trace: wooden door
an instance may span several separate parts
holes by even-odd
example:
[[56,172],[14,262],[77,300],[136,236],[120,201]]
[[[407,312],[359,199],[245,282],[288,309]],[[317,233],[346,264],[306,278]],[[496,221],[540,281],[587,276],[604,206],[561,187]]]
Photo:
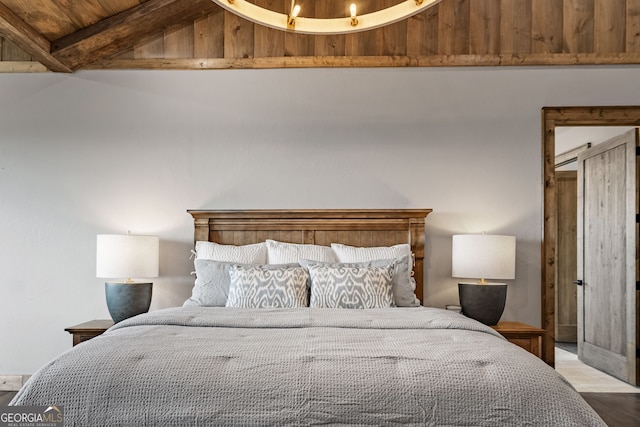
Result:
[[637,232],[636,215],[638,211],[637,196],[638,181],[636,148],[638,144],[638,130],[635,129],[582,152],[578,156],[578,274],[582,284],[578,290],[578,356],[583,362],[632,384],[638,384],[638,360],[636,356],[637,328],[637,298],[636,291],[637,271],[636,258]]
[[556,315],[557,313],[555,336],[557,342],[568,342],[575,343],[577,339],[577,287],[574,283],[577,277],[577,170],[556,171],[557,204],[558,208],[557,223],[556,282]]

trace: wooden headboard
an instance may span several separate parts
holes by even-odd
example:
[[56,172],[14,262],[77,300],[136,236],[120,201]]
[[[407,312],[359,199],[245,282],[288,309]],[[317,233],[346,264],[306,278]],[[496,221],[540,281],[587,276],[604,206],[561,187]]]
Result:
[[415,259],[416,296],[423,302],[423,282],[425,219],[432,209],[350,209],[334,210],[188,210],[194,219],[195,230],[194,241],[209,241],[223,244],[242,245],[256,243],[270,239],[285,242],[303,244],[329,245],[334,242],[354,246],[388,246],[401,243],[410,243]]

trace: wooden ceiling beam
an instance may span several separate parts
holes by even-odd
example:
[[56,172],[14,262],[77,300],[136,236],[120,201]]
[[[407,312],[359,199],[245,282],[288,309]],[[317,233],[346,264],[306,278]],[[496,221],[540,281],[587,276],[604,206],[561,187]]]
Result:
[[69,65],[74,70],[94,62],[114,55],[171,27],[191,22],[198,18],[214,12],[220,9],[210,0],[148,0],[146,2],[63,37],[51,43],[51,53],[59,60]]
[[51,71],[62,72],[72,72],[71,68],[50,54],[51,45],[49,41],[32,27],[21,19],[13,12],[2,3],[0,3],[0,33],[29,54],[34,59],[39,62]]
[[640,51],[639,53],[585,54],[514,54],[450,55],[386,56],[300,56],[245,58],[176,58],[106,59],[88,65],[85,69],[100,69],[105,70],[122,69],[195,70],[220,69],[262,69],[285,68],[357,68],[380,67],[432,67],[505,66],[600,65],[613,64],[617,65],[632,64],[640,64]]

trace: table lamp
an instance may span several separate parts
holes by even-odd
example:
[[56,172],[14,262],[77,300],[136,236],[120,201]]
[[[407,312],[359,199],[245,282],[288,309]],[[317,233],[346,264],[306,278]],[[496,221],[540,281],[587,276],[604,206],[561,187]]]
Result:
[[503,313],[506,301],[507,285],[503,283],[488,283],[486,279],[510,280],[515,278],[515,236],[483,235],[454,235],[452,245],[452,276],[458,278],[479,279],[479,282],[462,282],[458,284],[460,303],[463,314],[487,325],[496,325]]
[[130,317],[147,312],[150,306],[152,293],[152,282],[136,282],[131,278],[145,278],[158,277],[159,269],[159,238],[155,236],[128,235],[108,235],[97,235],[96,277],[125,280],[105,283],[105,291],[108,310],[114,322],[119,322]]

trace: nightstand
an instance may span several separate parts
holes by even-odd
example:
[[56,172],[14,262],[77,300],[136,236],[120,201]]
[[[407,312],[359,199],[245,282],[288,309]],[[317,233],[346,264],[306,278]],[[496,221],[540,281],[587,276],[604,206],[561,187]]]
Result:
[[518,346],[539,357],[541,357],[541,339],[545,332],[545,330],[519,322],[511,321],[505,321],[503,322],[499,322],[498,325],[490,326],[495,330],[506,338],[510,342]]
[[66,331],[73,335],[73,347],[80,343],[91,339],[102,334],[110,327],[114,325],[113,320],[93,320],[64,329]]

